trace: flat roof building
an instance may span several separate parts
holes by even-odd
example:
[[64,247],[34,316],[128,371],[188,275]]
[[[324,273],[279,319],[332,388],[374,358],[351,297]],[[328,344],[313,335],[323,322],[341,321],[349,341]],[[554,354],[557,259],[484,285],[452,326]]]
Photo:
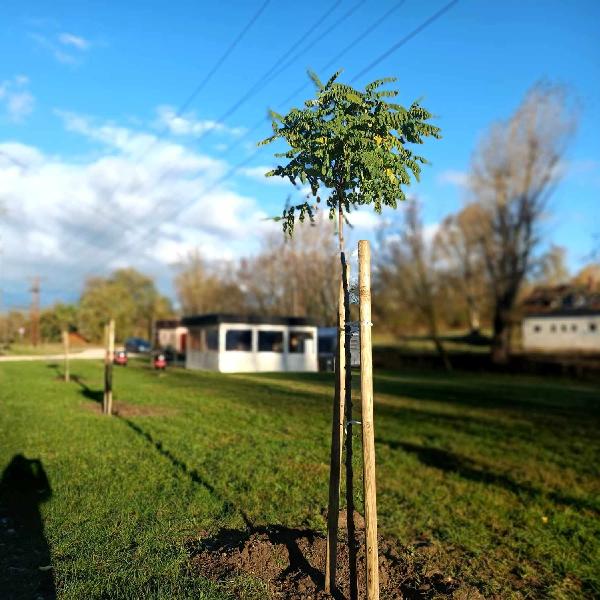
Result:
[[583,309],[565,309],[529,314],[523,317],[522,328],[523,349],[527,350],[546,351],[579,351],[600,353],[600,310],[595,310]]
[[589,286],[564,284],[555,286],[537,286],[523,302],[522,338],[524,350],[535,351],[570,352],[587,352],[600,353],[600,293]]
[[257,372],[280,371],[313,372],[318,370],[317,349],[317,325],[308,319],[296,317],[266,317],[223,314],[185,316],[180,323],[188,329],[186,356],[186,368],[209,370],[223,372]]

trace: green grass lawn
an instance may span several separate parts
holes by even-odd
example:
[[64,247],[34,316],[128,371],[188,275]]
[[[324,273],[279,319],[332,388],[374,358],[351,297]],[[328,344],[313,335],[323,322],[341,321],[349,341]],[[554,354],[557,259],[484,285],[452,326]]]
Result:
[[[115,371],[115,401],[122,404],[121,417],[104,417],[97,410],[102,382],[101,363],[79,361],[71,366],[81,383],[58,381],[56,368],[43,363],[0,364],[0,466],[4,471],[4,490],[17,455],[40,461],[49,483],[38,483],[26,506],[33,527],[44,528],[44,533],[19,541],[20,531],[9,531],[10,521],[0,519],[0,597],[34,598],[39,573],[52,573],[59,598],[235,598],[233,584],[214,585],[189,570],[188,543],[202,532],[269,524],[325,530],[332,379],[328,374],[275,374],[229,375],[171,370],[159,375],[140,362]],[[389,372],[377,374],[375,415],[380,531],[413,548],[415,558],[478,588],[486,598],[591,598],[600,596],[600,487],[598,469],[600,462],[600,388],[581,383],[537,378],[421,372]],[[38,570],[52,563],[52,571]]]
[[[12,343],[1,350],[0,354],[11,355],[17,355],[21,356],[28,355],[37,356],[62,354],[64,351],[64,347],[62,343],[45,342],[35,346],[28,344]],[[80,352],[84,349],[84,346],[75,346],[70,348],[70,354],[76,354]]]

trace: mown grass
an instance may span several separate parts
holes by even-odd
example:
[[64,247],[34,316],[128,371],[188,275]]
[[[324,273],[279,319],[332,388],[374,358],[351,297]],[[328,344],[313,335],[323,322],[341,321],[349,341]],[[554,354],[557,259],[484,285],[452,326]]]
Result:
[[[30,355],[34,356],[53,355],[58,355],[64,353],[64,347],[62,343],[49,342],[45,342],[35,346],[30,344],[18,343],[8,344],[0,349],[0,354],[9,355],[16,355],[21,356]],[[70,353],[75,354],[80,352],[87,346],[79,345],[70,347]]]
[[[171,370],[159,375],[140,362],[115,371],[115,397],[124,404],[121,416],[108,418],[95,411],[101,394],[102,368],[98,363],[79,361],[71,367],[80,380],[67,385],[56,379],[56,368],[40,363],[0,364],[0,465],[3,469],[18,454],[41,460],[53,491],[49,499],[39,504],[59,598],[261,598],[260,584],[242,578],[217,587],[188,570],[188,544],[202,532],[271,524],[325,530],[332,382],[330,374],[272,374],[228,375]],[[552,379],[425,372],[384,372],[376,376],[376,437],[380,531],[411,547],[434,568],[477,587],[487,598],[588,598],[600,595],[600,505],[599,458],[600,390],[594,386]],[[0,567],[10,566],[10,555],[0,552]],[[360,469],[359,435],[357,431],[357,474]],[[359,509],[361,479],[356,491]]]

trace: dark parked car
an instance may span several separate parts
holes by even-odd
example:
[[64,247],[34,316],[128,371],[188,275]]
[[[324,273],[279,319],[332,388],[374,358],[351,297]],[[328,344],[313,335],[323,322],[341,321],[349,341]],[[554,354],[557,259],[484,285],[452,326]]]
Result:
[[128,352],[135,353],[146,353],[150,352],[151,347],[149,342],[141,338],[132,337],[125,340],[125,348]]

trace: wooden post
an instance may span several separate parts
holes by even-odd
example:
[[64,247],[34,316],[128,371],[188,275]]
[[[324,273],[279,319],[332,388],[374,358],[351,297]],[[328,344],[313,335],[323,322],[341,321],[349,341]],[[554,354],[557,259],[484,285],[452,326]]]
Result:
[[[343,283],[344,287],[344,304],[346,324],[345,339],[345,389],[346,395],[344,407],[345,411],[344,421],[345,429],[345,462],[346,484],[346,517],[348,557],[349,600],[358,600],[357,555],[357,549],[355,531],[356,531],[354,515],[355,511],[354,496],[353,438],[353,419],[352,384],[351,353],[350,342],[352,333],[348,327],[351,321],[349,282],[350,272],[349,268],[345,272]],[[342,262],[345,266],[345,254],[342,254]]]
[[[335,590],[337,555],[338,529],[340,493],[340,483],[344,426],[345,380],[346,361],[345,340],[345,313],[344,276],[341,275],[338,300],[338,336],[337,351],[335,363],[335,391],[333,407],[330,466],[328,516],[327,551],[326,562],[325,589],[327,593],[332,594]],[[346,279],[348,271],[348,266],[342,266],[346,271]]]
[[70,379],[70,375],[69,352],[69,335],[68,330],[63,330],[62,334],[64,350],[64,381],[69,383]]
[[115,323],[113,318],[105,328],[106,342],[105,371],[103,409],[104,414],[112,415],[112,380],[113,370]]
[[366,565],[367,600],[378,600],[379,593],[376,492],[375,454],[373,416],[373,389],[371,323],[371,298],[370,249],[369,242],[362,239],[359,243],[359,305],[361,392],[362,415],[363,468],[365,519]]

